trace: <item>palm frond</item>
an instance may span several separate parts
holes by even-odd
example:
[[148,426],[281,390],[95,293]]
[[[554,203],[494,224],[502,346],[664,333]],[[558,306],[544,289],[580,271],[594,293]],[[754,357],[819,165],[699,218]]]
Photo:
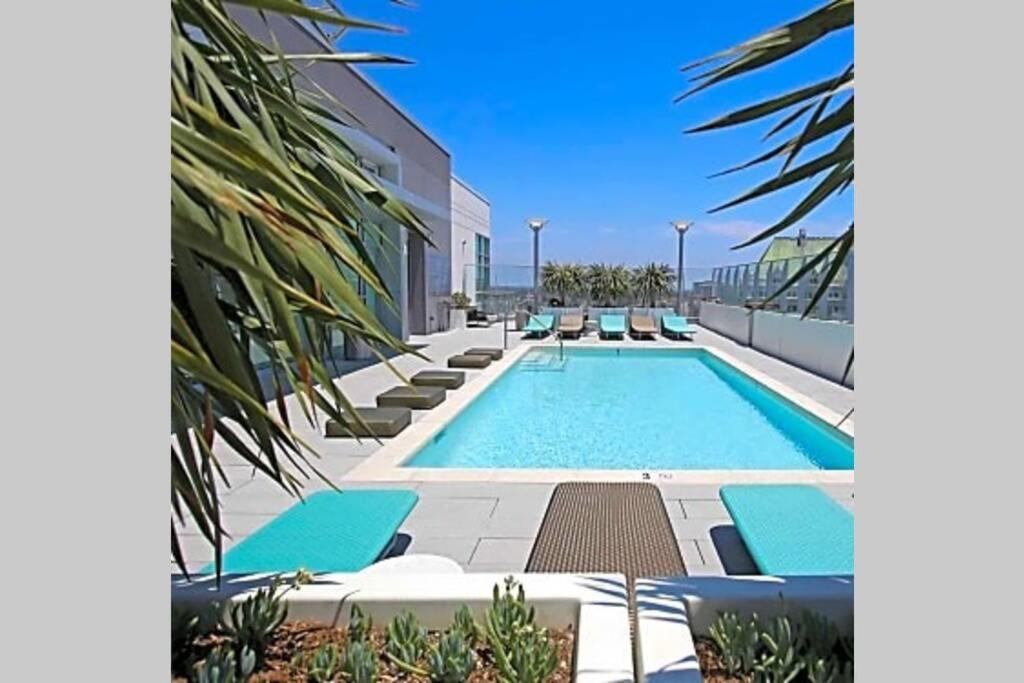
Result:
[[[839,74],[741,108],[689,129],[691,133],[722,129],[763,119],[775,114],[784,114],[765,135],[766,140],[807,117],[798,133],[754,159],[717,173],[712,178],[748,169],[774,159],[782,160],[778,173],[736,197],[711,209],[711,214],[764,197],[824,173],[824,177],[782,218],[733,249],[739,249],[767,239],[800,222],[831,197],[839,194],[854,183],[854,67],[852,62]],[[831,0],[804,16],[733,47],[687,65],[684,70],[707,67],[690,80],[696,84],[676,100],[682,99],[711,86],[755,71],[809,48],[827,35],[852,27],[854,18],[853,0]],[[845,232],[798,273],[801,277],[819,264],[834,250],[839,251],[805,312],[811,311],[841,268],[841,259],[853,245],[853,227],[853,223]],[[834,137],[840,140],[830,149],[802,163],[799,159],[813,144]],[[800,278],[795,276],[767,299],[773,300]]]
[[[187,561],[178,535],[184,525],[191,525],[214,546],[215,565],[220,569],[224,530],[220,516],[222,489],[232,484],[218,458],[230,452],[295,496],[310,477],[328,481],[314,464],[315,450],[293,432],[284,396],[289,392],[312,425],[324,417],[337,419],[352,408],[323,360],[333,334],[363,340],[374,352],[411,350],[382,324],[359,292],[363,287],[389,306],[395,307],[380,258],[371,257],[367,237],[398,250],[386,237],[400,226],[429,241],[429,230],[411,211],[363,172],[340,132],[347,124],[336,112],[345,110],[310,83],[294,63],[313,61],[402,61],[369,53],[285,55],[271,33],[271,46],[254,40],[232,19],[221,0],[171,0],[171,276],[172,558],[184,572]],[[299,0],[227,0],[233,5],[355,29],[392,30],[385,26],[348,17],[338,10],[307,7]],[[268,409],[259,372],[271,371],[275,409]]]

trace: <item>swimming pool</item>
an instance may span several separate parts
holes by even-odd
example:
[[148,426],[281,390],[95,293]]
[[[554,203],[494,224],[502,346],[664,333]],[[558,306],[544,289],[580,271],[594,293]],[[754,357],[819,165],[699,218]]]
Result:
[[486,389],[405,463],[404,467],[431,468],[621,469],[636,470],[852,470],[854,440],[763,386],[728,363],[701,349],[566,348],[562,361],[556,348],[533,348]]

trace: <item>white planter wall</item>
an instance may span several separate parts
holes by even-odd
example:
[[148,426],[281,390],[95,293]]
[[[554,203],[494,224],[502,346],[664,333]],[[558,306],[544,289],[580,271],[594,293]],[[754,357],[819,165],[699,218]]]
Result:
[[465,328],[467,325],[467,311],[464,309],[457,309],[453,308],[449,310],[449,325],[448,329],[452,330]]
[[[854,341],[854,325],[845,323],[807,319],[801,320],[799,316],[763,311],[751,312],[746,308],[704,302],[701,307],[700,324],[743,344],[837,382],[841,381]],[[845,385],[854,387],[854,372],[852,366]]]

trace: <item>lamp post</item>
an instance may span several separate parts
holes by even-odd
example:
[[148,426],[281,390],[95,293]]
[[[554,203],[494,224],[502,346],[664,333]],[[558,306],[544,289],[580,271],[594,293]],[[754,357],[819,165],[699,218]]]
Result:
[[679,237],[677,280],[676,314],[682,315],[682,295],[684,288],[683,259],[684,257],[684,236],[688,229],[693,225],[693,221],[686,221],[678,220],[670,223],[678,233]]
[[527,221],[528,226],[533,232],[533,286],[534,314],[539,313],[539,234],[541,229],[549,222],[545,219],[535,218]]

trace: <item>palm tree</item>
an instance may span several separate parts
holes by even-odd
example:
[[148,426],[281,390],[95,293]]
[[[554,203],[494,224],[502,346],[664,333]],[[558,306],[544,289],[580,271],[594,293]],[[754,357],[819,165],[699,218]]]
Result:
[[[716,175],[722,175],[749,168],[777,159],[782,161],[779,172],[747,192],[711,210],[717,212],[784,189],[800,181],[825,173],[824,177],[782,219],[733,249],[737,249],[762,241],[799,222],[829,197],[841,193],[854,182],[854,68],[852,60],[841,72],[812,85],[802,87],[743,108],[686,131],[697,132],[726,128],[786,112],[767,133],[765,139],[771,138],[806,117],[804,125],[788,139],[753,159]],[[684,70],[710,65],[691,79],[696,85],[677,99],[683,99],[712,86],[763,68],[808,48],[832,33],[853,28],[854,0],[830,0],[811,13],[733,47],[686,66]],[[852,221],[844,233],[796,272],[761,304],[763,306],[796,284],[804,275],[817,269],[825,271],[804,314],[811,312],[838,273],[854,243],[854,226]],[[813,142],[839,138],[832,148],[803,163],[794,163]]]
[[[340,418],[340,410],[352,408],[321,361],[332,337],[339,332],[381,354],[385,349],[410,350],[389,332],[359,296],[359,282],[383,301],[394,304],[366,245],[388,239],[381,222],[392,221],[427,239],[428,228],[357,166],[355,154],[335,130],[348,124],[335,112],[345,111],[292,66],[292,61],[397,61],[364,52],[291,56],[251,38],[230,16],[225,7],[232,0],[171,0],[171,341],[171,553],[183,572],[186,564],[178,539],[178,526],[190,523],[213,545],[219,574],[224,530],[220,518],[220,491],[231,483],[214,450],[214,440],[290,493],[298,496],[304,478],[323,477],[310,460],[313,449],[292,431],[284,396],[293,393],[307,419]],[[239,0],[239,5],[345,29],[384,28],[345,16],[337,9],[312,9],[298,0]],[[276,410],[267,410],[254,361],[255,352],[263,353],[272,375]]]
[[544,290],[550,294],[555,294],[566,306],[571,297],[581,294],[585,291],[586,286],[585,279],[585,271],[582,266],[574,264],[560,264],[548,261],[541,269],[541,280]]
[[632,290],[631,273],[625,266],[617,265],[594,264],[588,267],[587,276],[587,283],[591,298],[603,306],[612,306],[617,305],[629,296]]
[[646,303],[652,307],[656,306],[658,298],[670,292],[675,282],[675,276],[668,264],[659,264],[654,262],[635,268],[632,274],[633,280],[633,290],[641,303]]
[[570,297],[576,297],[577,301],[587,294],[588,289],[587,284],[587,270],[585,266],[581,264],[568,264],[564,266],[566,270],[565,278],[569,284],[567,291]]

